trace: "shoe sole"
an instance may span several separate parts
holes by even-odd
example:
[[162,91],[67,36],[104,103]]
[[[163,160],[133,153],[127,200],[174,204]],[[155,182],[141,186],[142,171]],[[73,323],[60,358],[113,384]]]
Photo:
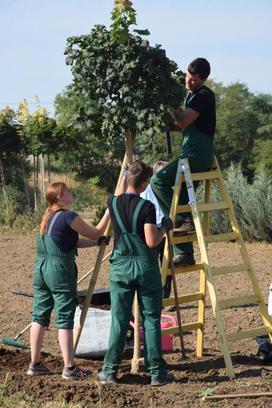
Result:
[[37,376],[50,375],[53,373],[49,372],[45,373],[39,372],[30,372],[28,370],[26,374],[30,376]]
[[186,236],[187,235],[192,235],[196,233],[195,229],[194,231],[185,231],[187,232],[183,231],[185,232],[181,231],[174,231],[173,233],[174,237]]

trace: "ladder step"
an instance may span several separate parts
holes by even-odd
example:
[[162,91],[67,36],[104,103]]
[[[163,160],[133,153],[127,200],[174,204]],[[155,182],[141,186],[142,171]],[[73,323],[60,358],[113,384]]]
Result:
[[[193,181],[208,180],[214,179],[218,179],[220,178],[220,174],[219,171],[215,170],[213,171],[197,173],[191,173],[191,178]],[[182,173],[181,178],[182,183],[184,180],[184,176]]]
[[[196,292],[192,293],[178,297],[178,302],[179,304],[183,304],[201,300],[204,300],[204,293],[200,292]],[[173,298],[169,298],[167,299],[163,299],[163,306],[175,306],[175,299]]]
[[[225,233],[209,235],[205,236],[204,237],[207,243],[218,242],[231,241],[235,241],[239,238],[237,234],[233,232],[228,232],[230,233]],[[190,234],[182,236],[176,236],[174,232],[173,234],[173,238],[171,239],[171,243],[174,244],[184,243],[197,241],[197,235],[195,234]]]
[[[184,333],[200,329],[204,330],[203,329],[203,324],[200,322],[196,322],[192,323],[188,323],[182,324],[182,333]],[[174,326],[176,327],[167,328],[161,331],[161,332],[163,335],[172,334],[177,334],[179,333],[179,329],[178,326]]]
[[245,264],[238,264],[236,265],[220,267],[215,267],[211,268],[213,276],[216,276],[231,273],[241,272],[246,270],[247,268]]
[[[197,209],[201,212],[215,211],[222,210],[227,210],[229,207],[226,202],[222,201],[217,201],[219,202],[213,202],[205,203],[195,204]],[[191,210],[191,206],[187,204],[188,205],[181,205],[177,206],[177,210],[176,213],[183,213],[190,212]]]
[[249,296],[238,297],[234,297],[227,299],[219,300],[218,302],[221,310],[233,307],[249,305],[258,304],[259,300],[257,296],[255,295],[247,295]]
[[[176,274],[180,273],[195,272],[196,272],[203,269],[203,263],[198,263],[200,264],[196,264],[188,266],[176,266],[175,268],[175,272]],[[171,270],[169,267],[167,275],[170,276],[172,275]]]
[[264,335],[268,334],[266,329],[263,327],[258,327],[260,328],[256,328],[243,331],[238,331],[234,333],[226,335],[227,342],[233,342],[238,341],[242,339],[257,337],[257,336]]
[[182,236],[175,235],[175,233],[173,233],[173,238],[171,240],[172,244],[175,244],[188,242],[197,241],[197,235],[195,234],[190,234]]
[[219,242],[235,240],[235,242],[238,238],[237,234],[233,232],[229,232],[231,233],[226,233],[211,235],[207,235],[205,238],[206,242],[210,243],[215,242]]

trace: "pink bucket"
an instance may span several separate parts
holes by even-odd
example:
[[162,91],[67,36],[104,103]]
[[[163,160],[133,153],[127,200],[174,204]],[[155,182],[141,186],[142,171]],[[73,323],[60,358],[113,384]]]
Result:
[[[175,327],[177,324],[175,317],[171,315],[166,314],[162,314],[161,317],[161,329],[163,330],[168,328]],[[167,352],[172,352],[173,350],[173,335],[171,334],[165,334],[167,335],[162,335],[162,351]]]
[[[175,317],[171,315],[166,314],[162,314],[161,317],[161,329],[163,330],[167,328],[175,327],[177,324]],[[172,352],[173,350],[173,335],[171,334],[165,334],[167,335],[162,335],[161,346],[162,344],[162,351],[165,352]],[[143,341],[144,335],[144,331],[142,327],[140,327],[140,337],[141,341]],[[134,324],[131,320],[130,322],[130,326],[134,328]]]

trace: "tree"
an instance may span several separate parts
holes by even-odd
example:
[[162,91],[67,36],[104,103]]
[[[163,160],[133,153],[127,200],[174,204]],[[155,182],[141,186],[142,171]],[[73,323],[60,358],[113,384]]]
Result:
[[[209,85],[215,92],[217,104],[217,125],[215,139],[215,150],[223,168],[229,167],[232,162],[235,163],[241,162],[244,173],[252,179],[254,172],[258,166],[258,161],[262,160],[266,161],[264,149],[269,148],[270,144],[266,140],[271,140],[272,124],[272,99],[271,95],[259,94],[255,94],[249,91],[246,85],[237,82],[227,86],[223,86],[223,84],[209,81]],[[271,149],[267,152],[268,156],[272,154]]]
[[[88,101],[82,95],[76,96],[68,86],[62,93],[56,96],[55,103],[57,126],[56,132],[59,133],[60,147],[58,155],[58,159],[62,166],[67,171],[74,172],[79,176],[85,178],[95,178],[104,188],[112,190],[117,173],[120,155],[124,148],[121,137],[117,143],[109,143],[103,136],[101,132],[101,122],[99,115],[92,131],[88,129],[88,119],[84,115],[84,106]],[[95,101],[93,105],[95,110]]]
[[[12,155],[19,152],[21,145],[20,140],[18,136],[17,128],[15,122],[15,113],[11,108],[7,107],[0,112],[0,168],[2,184],[3,188],[5,187],[6,183],[6,178],[4,168],[4,161],[9,161]],[[12,172],[12,166],[9,166],[11,174],[10,178],[13,183],[14,179]]]
[[[128,26],[136,23],[135,12],[131,11],[131,2],[123,1],[117,1],[113,11],[113,19],[112,30],[108,31],[104,26],[98,25],[93,28],[90,34],[68,38],[65,52],[66,56],[66,63],[71,66],[73,77],[73,82],[71,86],[76,96],[82,96],[87,99],[85,105],[80,108],[79,122],[85,121],[81,128],[88,130],[97,136],[97,123],[100,124],[100,132],[109,145],[116,143],[128,132],[135,136],[146,132],[150,139],[161,133],[162,124],[170,122],[169,107],[175,108],[180,105],[184,95],[183,80],[182,72],[178,70],[176,63],[168,59],[164,50],[158,45],[152,47],[147,40],[138,35],[129,33]],[[138,30],[141,35],[148,33],[144,30]]]
[[39,164],[39,157],[40,155],[42,179],[42,197],[45,198],[45,176],[44,155],[48,155],[58,149],[58,142],[55,137],[55,133],[56,123],[54,119],[49,118],[48,114],[45,108],[38,106],[36,110],[31,114],[28,108],[28,105],[26,100],[19,104],[18,116],[21,126],[22,136],[28,149],[29,153],[33,155],[34,179],[34,209],[37,210],[38,198],[38,192],[39,188],[38,184]]

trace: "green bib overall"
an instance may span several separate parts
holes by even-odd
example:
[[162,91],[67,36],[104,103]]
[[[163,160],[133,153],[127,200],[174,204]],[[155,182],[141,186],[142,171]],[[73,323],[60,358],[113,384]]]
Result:
[[144,350],[145,364],[150,373],[152,379],[159,379],[165,377],[165,363],[162,357],[161,346],[161,334],[160,321],[162,305],[162,286],[157,253],[155,249],[150,249],[137,234],[137,221],[140,210],[145,201],[141,199],[135,209],[132,222],[132,233],[128,232],[124,226],[118,212],[116,204],[117,197],[114,197],[112,202],[113,210],[115,216],[122,233],[112,256],[111,260],[112,266],[110,272],[111,306],[111,312],[112,318],[108,352],[105,357],[103,371],[107,374],[117,372],[121,359],[121,355],[125,347],[126,337],[131,317],[133,300],[136,291],[144,330]]
[[[183,140],[180,158],[188,158],[190,169],[192,173],[209,171],[213,162],[213,136],[204,133],[200,131],[194,122],[183,130]],[[157,198],[164,215],[168,216],[170,211],[173,194],[173,187],[175,183],[178,162],[179,158],[178,158],[161,170],[151,178],[151,186]],[[180,244],[174,245],[174,254],[185,253],[193,253],[193,246],[192,241]],[[179,205],[188,204],[188,195],[186,186],[183,184],[179,201]],[[181,220],[189,214],[180,214],[177,220]],[[200,182],[193,182],[195,190]]]
[[49,325],[51,312],[54,308],[55,324],[56,328],[69,329],[73,329],[74,315],[77,302],[77,295],[76,291],[77,285],[77,269],[75,261],[76,247],[68,253],[61,251],[56,245],[53,240],[49,235],[45,234],[41,236],[37,233],[37,254],[35,259],[34,276],[33,284],[34,292],[33,313],[32,320],[46,327]]

